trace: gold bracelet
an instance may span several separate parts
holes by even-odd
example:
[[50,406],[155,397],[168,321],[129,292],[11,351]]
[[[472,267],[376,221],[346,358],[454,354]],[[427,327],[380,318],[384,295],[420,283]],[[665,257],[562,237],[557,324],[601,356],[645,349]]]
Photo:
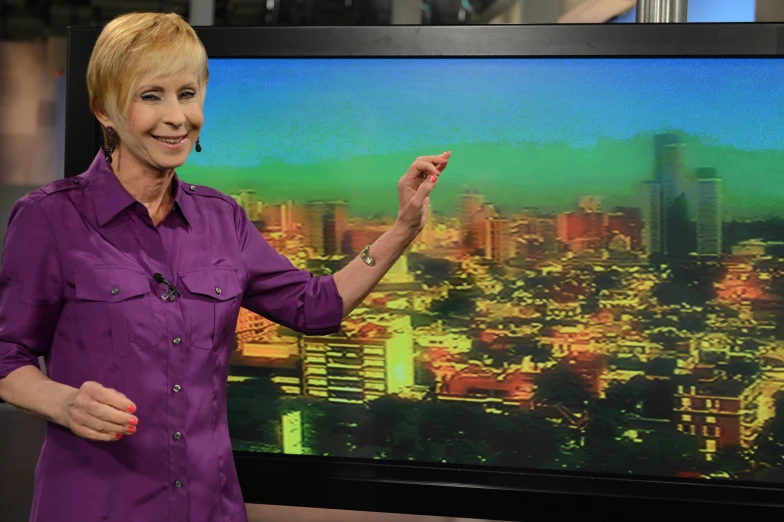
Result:
[[370,253],[369,249],[370,245],[367,245],[359,254],[361,259],[369,266],[375,266],[376,262],[372,255]]

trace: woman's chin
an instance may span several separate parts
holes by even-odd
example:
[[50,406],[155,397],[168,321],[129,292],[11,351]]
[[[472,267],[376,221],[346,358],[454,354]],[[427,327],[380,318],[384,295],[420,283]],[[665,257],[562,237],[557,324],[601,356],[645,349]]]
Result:
[[180,167],[184,164],[187,159],[188,155],[183,153],[181,153],[174,155],[171,154],[167,155],[160,155],[154,158],[156,165],[162,170],[166,170],[175,169]]

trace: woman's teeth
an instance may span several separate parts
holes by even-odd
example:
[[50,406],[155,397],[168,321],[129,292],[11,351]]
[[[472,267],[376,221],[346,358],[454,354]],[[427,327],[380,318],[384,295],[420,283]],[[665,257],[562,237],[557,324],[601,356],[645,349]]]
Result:
[[155,137],[156,140],[166,143],[174,145],[179,143],[183,141],[185,138],[167,138]]

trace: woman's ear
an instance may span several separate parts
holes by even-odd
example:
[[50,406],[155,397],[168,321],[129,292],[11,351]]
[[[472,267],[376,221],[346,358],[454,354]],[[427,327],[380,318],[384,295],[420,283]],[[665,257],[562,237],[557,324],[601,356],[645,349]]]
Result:
[[109,116],[103,113],[96,113],[96,117],[103,127],[105,129],[111,127],[112,127],[116,128],[116,126],[112,120]]

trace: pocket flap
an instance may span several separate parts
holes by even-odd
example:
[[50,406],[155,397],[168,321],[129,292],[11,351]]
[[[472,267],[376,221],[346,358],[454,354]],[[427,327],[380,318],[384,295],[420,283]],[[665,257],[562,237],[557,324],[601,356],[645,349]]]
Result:
[[242,293],[235,271],[230,268],[209,268],[205,269],[191,270],[179,272],[179,276],[187,289],[191,293],[209,297],[218,301],[226,301],[232,299]]
[[76,269],[74,273],[76,296],[79,300],[90,301],[117,302],[149,293],[152,289],[152,278],[138,269],[126,267],[114,267],[93,266]]

